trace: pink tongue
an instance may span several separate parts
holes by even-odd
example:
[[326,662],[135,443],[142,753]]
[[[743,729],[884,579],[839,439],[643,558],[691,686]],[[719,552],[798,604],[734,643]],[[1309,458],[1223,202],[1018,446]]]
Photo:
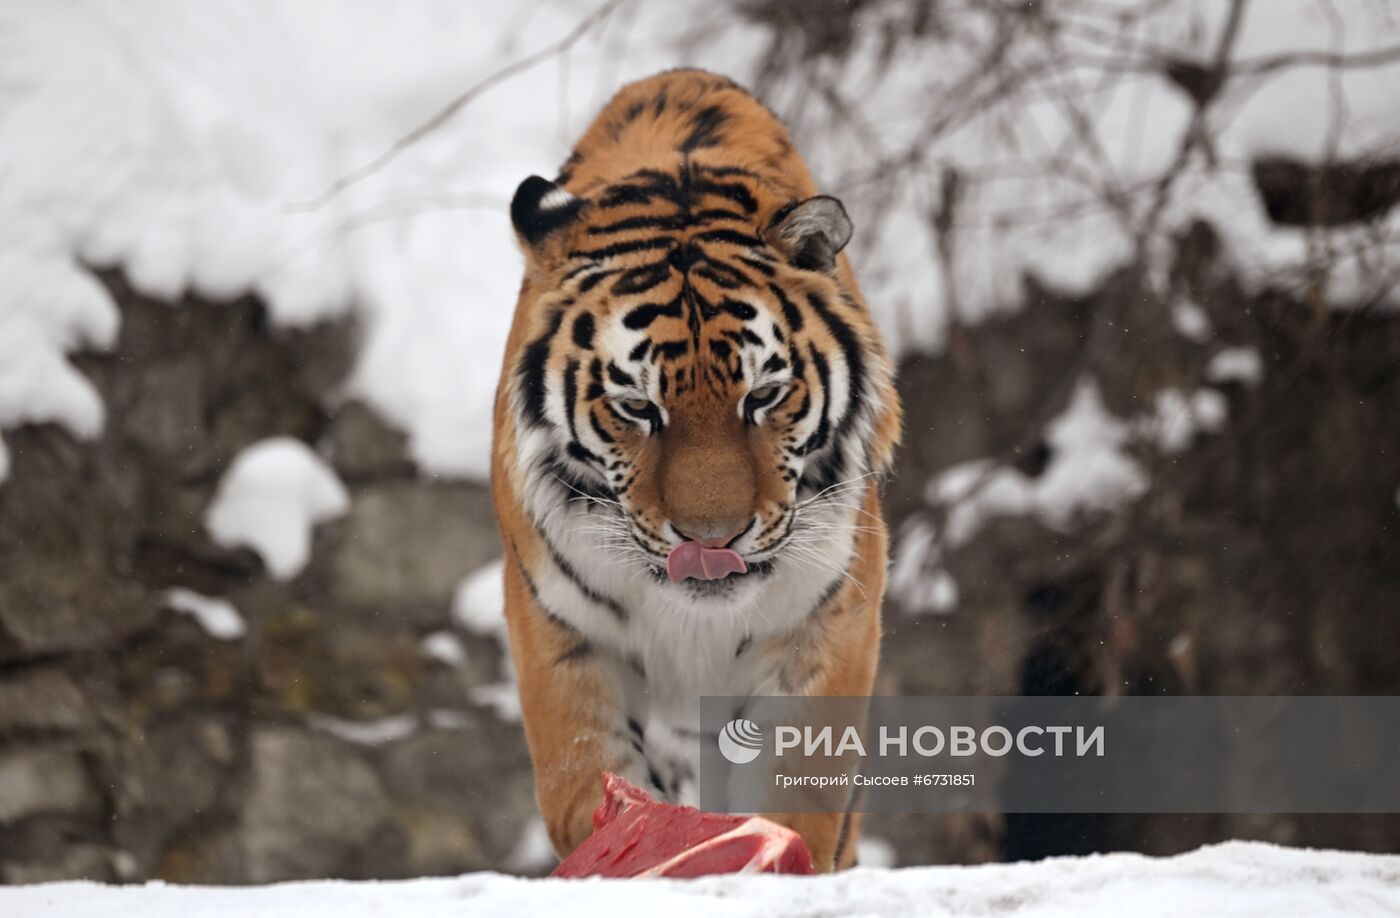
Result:
[[746,573],[747,565],[737,553],[729,549],[711,549],[693,541],[687,541],[671,550],[667,560],[667,572],[671,581],[678,583],[690,578],[701,580],[714,580],[723,578],[732,573]]

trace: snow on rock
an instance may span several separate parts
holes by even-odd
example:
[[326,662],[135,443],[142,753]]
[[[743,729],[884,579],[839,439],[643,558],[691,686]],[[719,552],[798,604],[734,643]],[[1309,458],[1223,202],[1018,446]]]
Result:
[[1157,392],[1154,398],[1154,414],[1140,420],[1138,424],[1144,435],[1155,442],[1162,452],[1171,455],[1181,454],[1189,448],[1198,432],[1216,432],[1222,429],[1228,416],[1228,403],[1222,393],[1205,387],[1188,395],[1175,388],[1167,387]]
[[463,580],[454,594],[453,615],[457,623],[470,632],[495,639],[498,643],[502,656],[502,664],[508,676],[505,681],[472,687],[469,694],[474,703],[492,707],[503,720],[518,722],[521,717],[519,697],[510,654],[504,608],[503,561],[498,560],[481,568]]
[[212,637],[221,640],[238,640],[246,635],[246,623],[233,604],[225,599],[205,596],[187,588],[177,587],[166,591],[164,601],[169,608],[188,614]]
[[1209,339],[1212,334],[1212,326],[1205,310],[1197,303],[1187,300],[1179,300],[1171,306],[1171,317],[1173,326],[1178,333],[1189,340],[1200,343]]
[[330,466],[301,441],[281,436],[259,442],[239,453],[224,476],[205,515],[205,526],[216,543],[229,547],[246,546],[258,552],[272,577],[285,581],[297,575],[309,560],[313,527],[346,514],[350,497]]
[[480,568],[462,581],[455,592],[452,611],[455,621],[470,632],[504,641],[506,630],[503,574],[504,566],[501,559]]
[[1131,425],[1107,412],[1095,382],[1087,377],[1079,381],[1067,409],[1047,426],[1046,438],[1052,449],[1051,460],[1041,475],[1033,479],[1020,471],[978,460],[953,466],[937,476],[928,488],[928,500],[951,506],[945,536],[951,546],[966,544],[989,517],[1032,513],[1054,528],[1065,529],[1081,515],[1108,510],[1143,494],[1148,483],[1143,469],[1122,450],[1132,437]]
[[1263,376],[1263,365],[1258,349],[1251,347],[1226,347],[1212,356],[1205,369],[1206,380],[1216,383],[1238,382],[1250,386],[1257,385]]
[[477,918],[539,914],[567,914],[584,918],[642,915],[775,918],[815,914],[881,916],[896,918],[1054,918],[1134,915],[1148,918],[1203,914],[1228,918],[1303,914],[1316,918],[1379,918],[1400,912],[1400,856],[1280,848],[1262,843],[1230,842],[1165,859],[1119,854],[984,866],[854,870],[820,877],[726,875],[690,880],[575,880],[525,879],[494,874],[387,882],[319,881],[244,888],[184,887],[155,883],[142,886],[111,886],[78,882],[0,889],[0,912],[37,918],[99,913],[110,918],[188,918],[250,915],[319,918],[470,916]]
[[417,732],[422,722],[416,713],[402,713],[365,721],[352,720],[320,714],[308,715],[308,724],[314,728],[356,745],[375,747],[401,740]]
[[983,459],[953,465],[934,477],[925,490],[925,501],[948,510],[942,533],[928,520],[916,518],[902,528],[895,539],[888,591],[907,614],[948,613],[957,607],[960,596],[957,582],[942,564],[944,548],[955,549],[972,540],[990,518],[1033,514],[1050,527],[1065,531],[1085,516],[1107,511],[1136,499],[1148,489],[1147,472],[1126,451],[1127,445],[1144,436],[1156,438],[1163,449],[1186,448],[1197,429],[1216,430],[1224,422],[1226,406],[1223,396],[1213,390],[1201,390],[1188,401],[1164,392],[1158,400],[1158,415],[1124,421],[1108,412],[1093,378],[1086,376],[1079,381],[1065,410],[1047,425],[1045,435],[1051,450],[1050,462],[1039,476],[1032,477],[1019,470]]
[[466,662],[466,654],[461,642],[457,636],[449,631],[435,631],[425,636],[420,642],[420,650],[425,657],[432,659],[451,667],[459,667]]
[[895,540],[888,589],[890,595],[898,601],[903,612],[908,615],[916,616],[928,613],[947,614],[956,608],[960,595],[956,581],[948,571],[939,566],[942,554],[935,527],[925,519],[914,517],[902,527]]

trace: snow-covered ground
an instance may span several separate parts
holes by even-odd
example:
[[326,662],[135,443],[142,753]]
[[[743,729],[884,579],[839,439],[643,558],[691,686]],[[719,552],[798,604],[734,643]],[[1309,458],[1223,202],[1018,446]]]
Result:
[[159,885],[115,887],[75,882],[0,891],[0,913],[25,918],[90,915],[112,918],[194,918],[200,916],[339,918],[440,915],[511,918],[539,914],[620,918],[624,916],[755,916],[761,918],[825,915],[948,918],[955,916],[1014,916],[1018,918],[1152,916],[1291,916],[1364,918],[1400,914],[1400,857],[1280,848],[1258,843],[1227,843],[1164,860],[1121,854],[996,866],[914,868],[890,871],[862,869],[822,878],[724,876],[688,881],[531,880],[492,874],[395,882],[311,882],[252,888],[206,888]]

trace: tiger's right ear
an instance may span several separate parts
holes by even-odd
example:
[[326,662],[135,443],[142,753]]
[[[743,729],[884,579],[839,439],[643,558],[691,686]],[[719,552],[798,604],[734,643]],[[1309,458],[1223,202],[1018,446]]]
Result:
[[562,238],[564,230],[577,220],[586,203],[558,184],[537,176],[530,176],[521,183],[514,195],[510,209],[512,224],[527,254],[535,256],[542,255],[551,238]]

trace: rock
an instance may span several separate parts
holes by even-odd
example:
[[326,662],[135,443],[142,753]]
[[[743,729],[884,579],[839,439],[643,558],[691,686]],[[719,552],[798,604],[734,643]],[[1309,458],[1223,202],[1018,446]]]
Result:
[[182,718],[130,736],[122,757],[113,766],[120,779],[113,790],[114,804],[113,837],[144,869],[153,865],[170,839],[196,818],[216,811],[222,789],[228,782],[232,740],[225,725],[211,718]]
[[355,493],[349,515],[336,531],[330,588],[336,599],[365,606],[426,605],[444,611],[458,583],[473,570],[501,555],[500,544],[493,525],[488,525],[494,518],[488,490],[474,485],[433,485],[405,482],[370,486]]
[[284,727],[264,727],[255,731],[251,743],[251,785],[242,813],[242,842],[246,863],[246,880],[257,883],[343,875],[342,864],[388,822],[389,804],[376,773],[352,747],[331,738]]
[[63,670],[55,665],[38,669],[28,670],[0,680],[0,733],[23,730],[46,730],[71,731],[83,729],[92,724],[93,716],[90,706],[78,687]]
[[128,490],[120,472],[107,473],[88,447],[78,443],[65,431],[46,425],[5,432],[13,463],[9,479],[0,490],[0,619],[0,662],[27,659],[72,650],[107,647],[151,626],[158,613],[141,586],[123,575],[135,538]]
[[375,477],[408,477],[414,475],[414,466],[407,453],[407,439],[405,435],[382,420],[372,409],[357,401],[350,401],[337,410],[321,445],[338,474],[349,482]]
[[58,812],[71,817],[94,816],[100,813],[101,803],[92,785],[79,753],[73,750],[28,749],[9,752],[0,758],[0,825],[11,824],[34,815]]
[[455,872],[503,865],[530,819],[536,814],[528,753],[519,729],[499,723],[482,711],[464,715],[462,729],[424,729],[384,749],[383,775],[395,803],[397,817],[410,841],[413,869],[422,873]]
[[0,866],[0,881],[12,885],[23,885],[66,881],[85,880],[96,882],[109,882],[121,879],[119,867],[125,862],[119,852],[104,846],[82,843],[66,847],[56,859],[39,862],[7,862]]

